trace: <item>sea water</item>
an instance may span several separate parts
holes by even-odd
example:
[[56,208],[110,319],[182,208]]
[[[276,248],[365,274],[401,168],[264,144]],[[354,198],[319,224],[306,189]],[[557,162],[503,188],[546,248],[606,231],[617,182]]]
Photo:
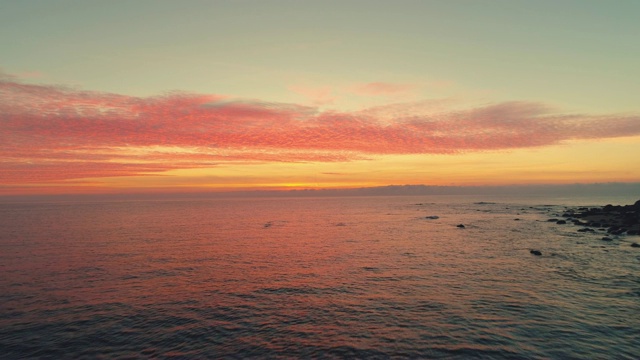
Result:
[[[397,197],[243,198],[125,201],[0,203],[0,353],[2,358],[512,358],[597,358],[634,359],[640,356],[640,249],[629,246],[640,238],[624,235],[604,243],[601,233],[578,233],[575,227],[546,221],[561,214],[565,206],[633,203],[636,199],[609,199],[475,198],[464,196]],[[531,255],[530,249],[541,250],[542,256]]]

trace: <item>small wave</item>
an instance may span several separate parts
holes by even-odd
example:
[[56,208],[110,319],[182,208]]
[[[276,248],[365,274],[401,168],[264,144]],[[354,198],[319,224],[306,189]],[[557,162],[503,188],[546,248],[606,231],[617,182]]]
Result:
[[381,269],[377,267],[372,267],[366,266],[361,268],[365,271],[374,272],[382,272],[382,269]]
[[255,291],[255,293],[262,294],[294,295],[318,295],[337,294],[341,294],[350,293],[350,291],[345,288],[341,287],[322,288],[306,286],[300,287],[275,287],[263,288]]

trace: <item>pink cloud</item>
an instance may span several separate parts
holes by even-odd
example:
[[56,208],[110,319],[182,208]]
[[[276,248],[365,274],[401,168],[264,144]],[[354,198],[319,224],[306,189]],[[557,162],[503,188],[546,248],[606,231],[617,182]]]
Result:
[[407,93],[415,89],[415,85],[408,84],[404,84],[381,82],[372,82],[354,86],[352,90],[356,95],[373,96],[380,96],[395,95]]
[[253,101],[230,101],[224,96],[177,93],[145,98],[98,92],[83,91],[53,86],[22,84],[9,77],[0,78],[0,184],[21,184],[103,177],[154,174],[173,169],[209,167],[232,163],[277,162],[323,162],[346,161],[387,154],[440,154],[546,146],[574,139],[608,138],[640,134],[640,116],[559,114],[541,104],[526,102],[510,102],[460,109],[443,103],[426,102],[411,106],[393,105],[357,112],[320,111],[314,107]]
[[289,89],[296,93],[305,97],[310,100],[313,104],[318,105],[324,105],[331,104],[335,102],[337,98],[334,94],[334,91],[329,87],[316,87],[294,86],[290,86]]

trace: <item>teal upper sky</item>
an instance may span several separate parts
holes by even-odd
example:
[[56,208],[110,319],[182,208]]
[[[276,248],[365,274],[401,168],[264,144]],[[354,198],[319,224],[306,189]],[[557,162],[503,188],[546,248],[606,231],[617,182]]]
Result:
[[156,95],[175,90],[278,102],[303,102],[343,94],[345,102],[335,101],[333,106],[349,105],[349,90],[368,83],[394,84],[413,87],[421,98],[469,98],[500,101],[511,100],[539,101],[571,111],[597,112],[638,112],[640,84],[640,1],[565,0],[561,1],[278,1],[162,1],[158,0],[114,1],[30,1],[0,0],[0,69],[32,83],[71,85],[83,89],[141,96]]

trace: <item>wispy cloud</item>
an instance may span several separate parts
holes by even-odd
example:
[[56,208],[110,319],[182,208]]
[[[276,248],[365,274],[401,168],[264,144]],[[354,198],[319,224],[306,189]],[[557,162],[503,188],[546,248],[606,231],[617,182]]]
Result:
[[294,86],[290,86],[289,89],[297,94],[301,95],[309,100],[315,105],[325,105],[334,103],[338,99],[334,93],[335,92],[332,88],[327,86],[321,87]]
[[445,103],[425,102],[402,105],[392,105],[354,112],[321,111],[313,107],[255,101],[230,101],[226,96],[177,93],[145,98],[51,86],[24,84],[9,76],[0,77],[0,184],[38,183],[87,178],[149,174],[174,169],[212,167],[220,164],[262,162],[324,162],[347,161],[388,154],[440,154],[546,146],[574,139],[593,139],[640,135],[640,116],[565,114],[551,110],[543,104],[527,102],[510,102],[471,107],[449,106]]
[[372,82],[370,83],[360,84],[352,87],[352,91],[357,95],[376,96],[383,96],[403,94],[413,91],[416,87],[415,85],[407,84],[403,84],[383,82]]

